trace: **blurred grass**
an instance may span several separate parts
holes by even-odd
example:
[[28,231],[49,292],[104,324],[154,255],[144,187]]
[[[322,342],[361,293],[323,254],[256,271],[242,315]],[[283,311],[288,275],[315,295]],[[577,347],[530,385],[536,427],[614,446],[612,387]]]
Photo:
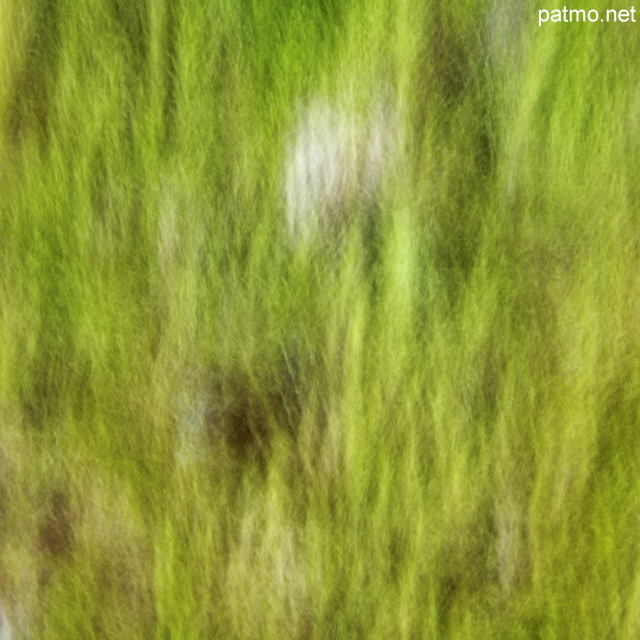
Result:
[[[632,24],[555,25],[538,30],[530,4],[386,0],[340,2],[4,0],[0,30],[0,603],[15,632],[35,638],[636,638],[640,627],[638,552],[638,401],[640,397],[637,175],[640,104],[637,39]],[[357,224],[337,250],[295,251],[285,236],[283,187],[286,146],[302,104],[317,95],[363,113],[383,85],[402,114],[402,147],[379,206],[375,247]]]

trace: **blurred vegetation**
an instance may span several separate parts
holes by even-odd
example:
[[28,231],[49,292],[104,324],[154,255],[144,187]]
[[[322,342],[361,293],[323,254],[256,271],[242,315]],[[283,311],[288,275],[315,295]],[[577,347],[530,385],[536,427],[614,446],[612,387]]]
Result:
[[[0,608],[14,634],[32,638],[384,638],[637,639],[640,629],[638,422],[640,410],[639,150],[640,132],[639,46],[634,24],[562,24],[537,28],[536,6],[504,0],[211,1],[193,0],[3,0],[0,23]],[[298,250],[286,235],[283,186],[286,149],[301,105],[317,95],[364,110],[379,87],[385,86],[402,118],[402,147],[375,211],[376,235],[354,223],[336,249]],[[596,0],[591,8],[627,8]]]

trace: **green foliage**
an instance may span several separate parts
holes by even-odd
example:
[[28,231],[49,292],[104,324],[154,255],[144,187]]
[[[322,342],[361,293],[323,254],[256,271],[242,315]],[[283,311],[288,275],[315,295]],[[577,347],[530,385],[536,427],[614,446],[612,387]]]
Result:
[[[637,167],[640,135],[639,50],[634,24],[537,24],[535,6],[513,1],[256,1],[4,0],[0,25],[0,605],[14,632],[37,638],[580,638],[636,638],[640,632],[639,511],[640,301]],[[301,248],[285,230],[286,153],[301,109],[316,99],[365,119],[380,94],[395,117],[397,148],[377,202],[356,210],[341,234]]]

